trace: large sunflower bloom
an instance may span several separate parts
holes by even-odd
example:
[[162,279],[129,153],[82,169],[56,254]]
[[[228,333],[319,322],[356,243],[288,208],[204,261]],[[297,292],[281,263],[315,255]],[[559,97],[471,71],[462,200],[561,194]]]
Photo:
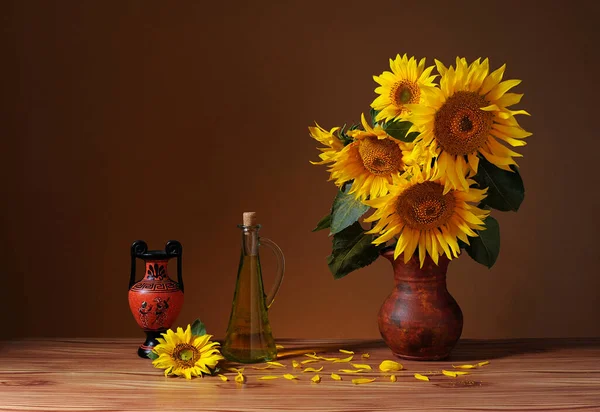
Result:
[[381,85],[375,89],[375,93],[381,94],[372,102],[371,107],[379,112],[376,117],[376,121],[381,121],[398,120],[406,118],[409,114],[408,104],[418,104],[422,102],[424,97],[423,90],[435,87],[433,82],[437,75],[431,76],[431,72],[434,66],[431,66],[425,69],[425,58],[421,59],[418,63],[414,57],[408,58],[406,54],[402,56],[398,55],[394,60],[390,59],[390,64],[391,72],[385,71],[379,76],[373,76],[373,79]]
[[347,132],[354,140],[335,155],[335,160],[328,170],[332,173],[330,180],[334,180],[337,186],[341,186],[347,182],[353,180],[352,186],[349,192],[358,199],[365,200],[368,196],[372,199],[388,194],[388,184],[392,182],[392,177],[402,171],[407,163],[411,161],[414,156],[410,146],[391,137],[378,125],[373,128],[367,123],[363,113],[361,120],[364,130],[354,130]]
[[[417,248],[422,268],[427,253],[437,265],[440,256],[445,253],[448,258],[458,257],[460,249],[457,238],[468,244],[468,236],[477,237],[475,230],[485,230],[484,221],[490,212],[469,204],[479,202],[485,198],[487,189],[451,190],[444,194],[444,179],[432,179],[431,172],[424,172],[415,167],[404,174],[394,178],[394,185],[390,187],[390,193],[386,196],[365,202],[377,210],[365,222],[378,222],[368,233],[380,235],[372,243],[381,245],[394,237],[398,238],[394,253],[394,260],[403,252],[405,264],[409,261]],[[468,184],[474,184],[474,180],[468,179]]]
[[196,336],[192,335],[190,324],[185,331],[179,326],[176,333],[169,329],[161,335],[165,338],[157,338],[159,344],[154,348],[154,352],[160,356],[153,361],[153,365],[158,368],[165,369],[165,376],[171,374],[184,377],[189,380],[193,376],[202,376],[202,374],[212,374],[211,369],[214,369],[219,361],[224,359],[218,349],[219,343],[210,341],[211,335]]
[[322,128],[322,127],[315,123],[316,126],[309,127],[310,136],[327,147],[317,149],[323,152],[319,156],[322,160],[319,162],[310,162],[313,164],[326,164],[334,161],[335,154],[341,150],[345,146],[335,134],[339,131],[340,127],[335,127],[328,131]]
[[510,89],[519,84],[521,80],[511,80],[501,81],[505,70],[505,65],[489,74],[489,63],[487,58],[482,62],[478,59],[469,65],[464,58],[457,58],[455,67],[446,68],[441,62],[436,60],[437,68],[441,75],[440,88],[432,89],[423,105],[408,105],[411,112],[409,119],[413,124],[411,131],[416,130],[422,132],[416,141],[429,147],[431,152],[436,154],[437,160],[435,165],[436,177],[447,175],[446,191],[450,188],[469,188],[465,176],[474,176],[478,169],[478,154],[482,155],[491,163],[502,169],[511,171],[511,165],[517,165],[513,158],[522,156],[503,145],[497,140],[502,140],[512,146],[522,146],[526,144],[522,139],[532,134],[521,128],[514,116],[518,114],[529,114],[523,110],[514,111],[507,108],[520,102],[523,94],[507,93]]

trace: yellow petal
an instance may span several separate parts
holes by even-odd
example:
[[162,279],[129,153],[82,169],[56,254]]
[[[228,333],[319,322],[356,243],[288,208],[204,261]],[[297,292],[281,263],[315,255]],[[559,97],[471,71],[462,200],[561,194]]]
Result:
[[284,349],[284,346],[279,344],[276,344],[276,349]]
[[315,355],[317,354],[313,352],[312,354],[308,353],[309,354],[304,354],[304,356],[306,356],[312,359],[319,360],[323,359],[322,358],[322,357]]
[[238,373],[242,373],[244,370],[244,368],[240,368],[240,369],[233,367],[229,367],[231,368],[225,368],[225,370],[232,372]]
[[267,365],[265,366],[253,366],[250,368],[257,370],[274,369],[275,367],[271,365]]
[[332,372],[331,377],[333,380],[341,381],[342,379],[338,374],[333,373]]
[[392,382],[396,382],[397,380],[397,379],[396,375],[391,375],[390,377],[390,381]]
[[365,369],[356,369],[352,370],[348,369],[341,369],[338,371],[346,373],[359,373],[365,371]]
[[302,366],[298,361],[294,360],[293,359],[292,364],[293,368],[297,368],[301,369],[302,367]]
[[311,381],[315,383],[320,383],[321,381],[321,377],[319,375],[315,375],[312,379],[311,377]]
[[335,363],[339,363],[348,362],[352,361],[353,357],[353,355],[345,358],[327,358],[327,360],[329,360],[333,359],[334,364]]
[[369,359],[370,358],[370,354],[368,353],[363,353],[361,356],[361,358],[365,359]]
[[352,366],[358,369],[371,370],[372,370],[371,366],[366,364],[352,364]]
[[316,359],[307,359],[309,360],[305,360],[301,362],[300,363],[304,365],[305,364],[316,362],[320,361]]
[[318,372],[322,371],[324,367],[323,366],[317,369],[311,367],[307,368],[302,372]]
[[452,371],[442,370],[442,374],[446,376],[453,377],[457,377],[457,373]]
[[297,376],[295,376],[291,374],[284,374],[283,376],[285,379],[292,380],[298,379]]
[[415,375],[414,373],[414,377],[419,380],[425,381],[429,381],[429,378],[426,376],[424,376],[420,374],[416,373]]
[[452,365],[454,368],[459,369],[471,369],[476,368],[476,365],[472,365],[467,364],[463,365]]
[[245,377],[242,373],[238,373],[238,374],[235,378],[235,382],[242,384],[246,382],[246,378]]
[[353,355],[354,353],[353,351],[343,350],[345,349],[341,349],[338,351],[345,354],[349,354]]
[[399,363],[394,361],[389,360],[385,360],[379,365],[379,369],[384,372],[389,372],[402,370],[403,368],[402,364]]
[[375,381],[377,379],[373,378],[369,379],[370,378],[357,378],[359,379],[354,379],[353,378],[352,383],[356,385],[363,384],[371,383]]
[[286,367],[286,366],[278,362],[271,361],[267,361],[269,362],[265,362],[269,365],[275,366],[278,367],[284,367],[282,368]]
[[454,372],[457,376],[469,374],[469,372],[463,371],[454,371]]
[[476,365],[480,367],[483,366],[487,365],[491,362],[487,361],[482,361],[484,362],[480,362]]
[[223,381],[228,381],[228,378],[224,375],[220,374],[216,375]]
[[269,375],[268,376],[264,376],[257,378],[260,380],[269,380],[278,379],[279,377],[280,376]]

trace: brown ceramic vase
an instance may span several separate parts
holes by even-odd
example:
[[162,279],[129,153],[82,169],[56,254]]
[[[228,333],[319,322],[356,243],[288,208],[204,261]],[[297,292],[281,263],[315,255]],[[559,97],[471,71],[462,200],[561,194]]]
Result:
[[393,250],[387,250],[381,254],[393,264],[395,288],[384,302],[379,312],[378,322],[381,335],[386,344],[397,357],[413,360],[439,360],[448,357],[462,333],[463,321],[462,311],[455,300],[448,291],[446,285],[446,273],[449,261],[444,255],[439,258],[439,267],[427,256],[422,268],[419,267],[419,257],[414,255],[406,265],[401,256],[394,261]]

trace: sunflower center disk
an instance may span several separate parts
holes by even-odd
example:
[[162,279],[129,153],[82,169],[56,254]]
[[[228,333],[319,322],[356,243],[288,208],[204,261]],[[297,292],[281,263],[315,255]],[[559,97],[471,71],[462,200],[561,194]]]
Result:
[[188,344],[180,343],[175,348],[173,352],[173,357],[179,366],[186,367],[193,367],[196,361],[199,357],[199,350],[192,345]]
[[391,90],[391,94],[390,97],[397,107],[402,107],[406,104],[412,104],[419,103],[420,97],[420,90],[417,83],[405,80],[402,80],[394,85]]
[[443,150],[453,155],[467,155],[475,152],[485,144],[493,123],[493,113],[479,109],[489,105],[484,97],[474,92],[459,91],[447,99],[440,109],[435,113],[434,132],[436,140]]
[[371,173],[378,176],[387,175],[397,172],[402,169],[402,152],[399,146],[390,139],[380,139],[370,136],[359,141],[358,151],[362,159],[365,168]]
[[402,218],[408,227],[417,230],[428,230],[436,228],[448,222],[454,213],[455,203],[455,199],[451,192],[443,196],[443,186],[434,182],[427,181],[422,183],[415,184],[404,191],[398,199],[396,207],[398,213]]

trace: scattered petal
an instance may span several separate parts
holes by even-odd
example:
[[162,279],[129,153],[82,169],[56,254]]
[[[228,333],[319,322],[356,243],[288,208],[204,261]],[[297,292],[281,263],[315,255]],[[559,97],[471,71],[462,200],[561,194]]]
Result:
[[390,377],[390,381],[392,382],[396,382],[397,380],[397,379],[396,375],[391,375]]
[[308,359],[306,360],[305,360],[301,362],[300,363],[304,365],[305,364],[316,362],[320,361],[316,359]]
[[267,364],[278,367],[282,367],[282,368],[286,367],[286,366],[278,362],[270,361],[265,363],[267,363]]
[[480,362],[476,365],[480,367],[490,364],[490,362],[488,361],[482,361],[484,362]]
[[373,378],[369,379],[370,378],[357,378],[359,379],[354,379],[353,378],[352,383],[356,385],[363,384],[371,383],[375,381],[377,379]]
[[342,379],[338,374],[333,373],[332,372],[331,377],[333,380],[341,381]]
[[228,380],[227,376],[220,374],[216,375],[223,381],[228,381]]
[[302,367],[302,366],[298,361],[294,360],[293,359],[292,364],[293,368],[296,368],[301,369]]
[[322,371],[324,367],[323,366],[317,369],[310,367],[303,370],[303,372],[318,372]]
[[469,374],[469,372],[463,371],[456,371],[454,372],[457,376]]
[[271,365],[267,365],[265,366],[253,366],[250,368],[257,370],[273,369],[275,367]]
[[402,364],[399,363],[394,361],[388,360],[383,360],[379,366],[379,369],[384,372],[390,372],[402,370],[403,368]]
[[321,382],[321,378],[318,374],[316,375],[312,378],[311,379],[312,382],[316,383],[320,383]]
[[242,373],[238,373],[238,374],[235,378],[235,382],[242,384],[244,384],[246,382],[246,378]]
[[244,370],[244,368],[240,368],[240,369],[233,367],[229,367],[231,368],[225,368],[225,370],[232,372],[238,373],[242,373]]
[[444,370],[442,370],[442,374],[446,376],[453,377],[455,377],[454,378],[458,376],[456,372]]
[[454,368],[459,369],[471,369],[476,368],[476,365],[464,364],[466,365],[452,365]]
[[276,349],[284,349],[284,346],[279,344],[276,344]]
[[278,379],[279,377],[280,376],[267,375],[269,376],[264,376],[257,378],[260,380],[267,380]]
[[356,369],[352,370],[348,369],[341,369],[338,371],[345,373],[359,373],[365,371],[365,369]]
[[363,353],[361,356],[362,359],[368,359],[370,358],[370,354],[368,353]]
[[352,366],[358,369],[368,370],[372,370],[371,366],[366,364],[352,364]]
[[312,359],[319,360],[320,360],[323,358],[319,356],[318,357],[314,351],[312,354],[308,353],[309,354],[304,354],[304,356],[306,356]]
[[341,349],[338,351],[345,354],[349,354],[352,355],[355,353],[352,351]]
[[424,376],[420,374],[416,373],[415,375],[414,373],[414,377],[419,380],[425,381],[429,381],[429,378],[426,376]]
[[285,379],[292,380],[298,379],[297,376],[295,376],[291,374],[284,374],[283,376]]
[[353,357],[353,355],[345,358],[332,358],[334,363],[339,363],[348,362],[352,361]]

